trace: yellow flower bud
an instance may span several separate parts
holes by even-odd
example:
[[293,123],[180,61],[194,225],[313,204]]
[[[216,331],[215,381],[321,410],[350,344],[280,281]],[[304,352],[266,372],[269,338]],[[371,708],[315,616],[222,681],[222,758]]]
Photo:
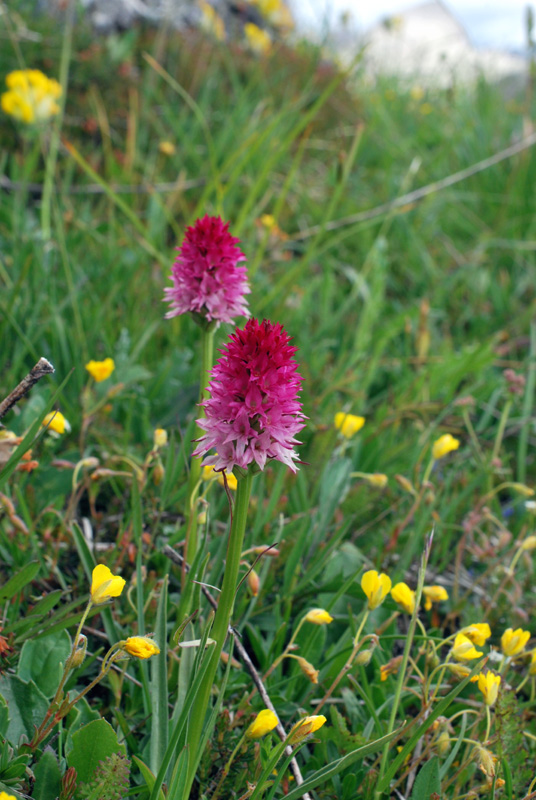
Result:
[[520,627],[514,631],[512,628],[508,628],[503,634],[501,638],[501,647],[505,655],[512,657],[516,656],[523,652],[527,643],[531,636],[530,631],[523,631]]
[[447,753],[450,748],[450,737],[448,731],[444,730],[437,738],[435,744],[436,749],[439,756],[443,756]]
[[484,697],[485,705],[492,706],[497,700],[499,686],[501,682],[501,677],[490,671],[478,675],[478,687]]
[[459,448],[460,442],[450,434],[445,434],[435,441],[432,448],[432,456],[434,460],[441,459],[449,453]]
[[47,427],[48,430],[57,434],[62,434],[70,432],[71,427],[68,421],[60,411],[54,411],[47,414],[41,423],[43,427]]
[[369,484],[378,488],[386,488],[388,481],[388,476],[382,473],[370,473],[366,475],[366,479]]
[[159,143],[159,151],[164,155],[168,156],[172,156],[175,152],[175,146],[172,142],[168,141],[163,141]]
[[352,438],[365,424],[365,418],[361,416],[357,416],[352,414],[348,414],[344,412],[339,412],[335,414],[334,423],[335,428],[340,431],[343,436],[348,439]]
[[423,586],[423,593],[425,600],[425,610],[429,611],[432,607],[432,603],[437,603],[443,601],[448,600],[448,594],[445,588],[439,585]]
[[460,632],[478,646],[483,646],[491,635],[491,630],[488,623],[476,623],[465,627]]
[[325,610],[321,608],[316,608],[309,611],[305,617],[306,621],[316,625],[322,625],[329,624],[333,621],[333,617]]
[[511,484],[512,488],[520,494],[525,497],[532,497],[534,494],[534,490],[524,484],[517,482]]
[[372,657],[373,651],[371,648],[366,650],[359,651],[355,659],[356,665],[365,667],[369,665]]
[[113,575],[107,566],[100,564],[95,567],[92,573],[91,595],[91,599],[94,604],[102,604],[111,598],[120,596],[126,583],[122,577]]
[[166,445],[168,441],[168,437],[166,429],[158,428],[154,430],[153,439],[155,449],[156,448],[160,448]]
[[398,582],[391,590],[391,595],[397,604],[398,603],[408,614],[412,615],[415,608],[415,592],[409,588],[407,584],[403,582]]
[[79,667],[83,662],[85,658],[87,645],[87,638],[84,634],[80,634],[77,647],[73,656],[72,662],[72,667],[75,668]]
[[248,574],[247,583],[248,581],[248,586],[250,590],[253,597],[257,597],[259,592],[260,584],[260,580],[258,575],[256,571],[252,569]]
[[315,715],[306,717],[295,724],[289,734],[287,740],[289,744],[296,744],[300,742],[309,735],[315,732],[327,722],[325,715]]
[[109,357],[101,361],[90,360],[85,366],[85,368],[94,379],[98,383],[107,379],[115,369],[115,363],[113,359]]
[[376,570],[369,570],[363,574],[361,581],[361,587],[368,599],[368,609],[372,610],[378,607],[383,601],[391,589],[391,579],[384,573],[379,574]]
[[277,726],[279,721],[275,713],[267,709],[263,709],[257,716],[248,728],[245,736],[249,739],[257,739],[262,737],[271,731]]
[[532,550],[536,548],[536,536],[534,535],[530,535],[532,536],[528,536],[523,542],[522,545],[522,549],[528,551]]
[[122,648],[125,652],[132,656],[142,659],[147,659],[154,655],[158,655],[160,650],[156,643],[149,637],[143,636],[133,636],[135,637],[130,637],[123,643]]
[[452,654],[455,659],[459,661],[463,661],[472,660],[480,657],[484,654],[476,650],[471,640],[467,636],[462,633],[457,633],[452,650]]

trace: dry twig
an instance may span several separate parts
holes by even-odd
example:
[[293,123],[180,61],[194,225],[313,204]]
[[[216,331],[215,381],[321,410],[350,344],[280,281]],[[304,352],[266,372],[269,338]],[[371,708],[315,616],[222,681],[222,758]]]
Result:
[[55,372],[54,368],[47,359],[41,357],[37,364],[31,370],[28,374],[18,385],[0,404],[0,420],[44,375],[51,374]]

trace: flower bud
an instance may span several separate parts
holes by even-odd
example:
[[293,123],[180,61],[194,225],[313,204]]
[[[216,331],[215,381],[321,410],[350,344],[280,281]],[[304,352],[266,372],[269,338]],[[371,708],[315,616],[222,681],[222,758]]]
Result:
[[77,770],[73,767],[69,767],[63,776],[61,783],[62,787],[61,792],[61,797],[69,800],[73,796],[76,789],[77,781]]
[[152,477],[154,485],[157,486],[161,483],[165,475],[165,470],[163,465],[159,460],[155,465],[152,473]]
[[492,753],[481,745],[479,745],[474,748],[473,754],[478,766],[487,777],[492,778],[495,776],[495,765],[494,763],[495,759]]
[[294,725],[287,738],[287,744],[297,744],[309,735],[315,732],[327,722],[325,715],[315,715],[313,716],[309,716],[304,718]]
[[437,738],[435,744],[436,750],[439,756],[443,756],[447,753],[450,748],[450,737],[448,731],[444,730]]
[[323,625],[331,623],[333,621],[333,617],[325,610],[321,608],[316,608],[310,610],[305,617],[306,621],[316,625]]
[[368,650],[363,650],[358,653],[356,657],[355,662],[357,665],[366,667],[370,662],[372,657],[373,651],[372,649],[366,649]]
[[153,438],[154,447],[157,448],[164,447],[167,443],[168,439],[167,430],[160,428],[154,429]]
[[80,634],[77,648],[73,656],[72,663],[72,668],[76,668],[80,666],[83,662],[85,658],[87,645],[87,638],[84,634]]
[[395,479],[402,489],[406,491],[415,496],[416,495],[416,491],[412,484],[410,480],[402,475],[398,474],[395,475]]
[[247,582],[250,591],[253,597],[257,597],[259,592],[260,584],[260,580],[258,574],[253,568],[248,574]]
[[247,739],[257,739],[262,737],[271,731],[277,726],[279,721],[275,713],[268,709],[263,709],[256,717],[247,730],[246,735]]
[[447,666],[448,670],[461,680],[462,680],[470,675],[471,671],[469,667],[464,666],[460,664],[452,663],[448,663]]
[[523,542],[522,545],[522,549],[528,551],[532,550],[536,548],[536,536],[534,535],[530,535],[532,536],[528,536]]
[[149,637],[145,636],[133,636],[135,637],[130,637],[122,643],[122,649],[130,655],[142,659],[147,659],[154,655],[158,655],[160,650],[156,643]]
[[534,494],[534,490],[523,484],[518,482],[511,483],[512,488],[520,494],[525,497],[532,497]]
[[318,684],[318,679],[319,671],[315,669],[313,665],[305,659],[298,656],[296,659],[304,675],[314,684]]

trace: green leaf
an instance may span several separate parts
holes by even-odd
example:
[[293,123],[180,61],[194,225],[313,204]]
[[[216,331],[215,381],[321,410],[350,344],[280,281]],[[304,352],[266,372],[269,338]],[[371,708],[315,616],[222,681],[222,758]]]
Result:
[[22,647],[18,669],[18,676],[26,681],[33,680],[46,697],[52,698],[58,687],[65,663],[71,651],[71,642],[66,630],[56,634],[26,641]]
[[65,726],[68,731],[65,743],[65,754],[69,753],[73,746],[72,737],[76,731],[77,731],[83,726],[94,720],[100,719],[99,713],[91,708],[85,697],[78,701],[75,707],[71,709],[65,719]]
[[67,757],[67,765],[76,769],[79,783],[89,783],[93,778],[100,762],[114,753],[121,753],[126,755],[126,749],[123,744],[119,744],[116,733],[110,724],[105,719],[99,719],[89,723],[73,734],[72,739],[73,747]]
[[8,708],[7,704],[3,697],[0,696],[0,737],[5,737],[7,733],[9,721],[9,717]]
[[286,797],[286,800],[298,800],[306,792],[323,784],[333,776],[362,758],[383,748],[383,746],[394,738],[400,733],[400,728],[387,735],[364,746],[363,746],[321,769],[313,773],[299,786],[290,791]]
[[32,561],[25,565],[23,568],[10,578],[4,586],[0,588],[0,601],[9,600],[13,598],[17,594],[29,583],[32,581],[39,571],[40,565],[38,561]]
[[52,750],[46,749],[34,770],[35,782],[33,789],[32,796],[35,800],[54,800],[59,796],[61,788],[61,774],[58,762],[55,755]]
[[411,800],[429,800],[432,794],[441,795],[441,784],[439,772],[439,761],[437,756],[433,756],[430,760],[426,762],[418,774],[412,791]]
[[47,699],[33,681],[24,682],[19,676],[6,676],[0,678],[0,696],[7,702],[9,717],[9,723],[6,736],[12,744],[17,745],[21,736],[25,734],[30,741],[33,736],[35,727],[41,723],[49,706]]
[[[156,779],[154,775],[149,768],[141,759],[136,756],[132,756],[133,760],[138,766],[147,786],[150,791],[153,789]],[[160,788],[158,795],[158,800],[165,800],[165,796]]]

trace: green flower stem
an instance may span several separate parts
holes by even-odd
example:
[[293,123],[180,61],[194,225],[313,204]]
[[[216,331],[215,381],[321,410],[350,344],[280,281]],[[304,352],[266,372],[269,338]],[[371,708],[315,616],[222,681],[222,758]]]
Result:
[[500,420],[490,461],[493,462],[499,455],[506,426],[513,403],[513,402],[510,398],[505,404]]
[[486,730],[484,740],[484,742],[488,742],[490,733],[491,727],[491,716],[490,709],[489,705],[486,704],[485,708],[486,712]]
[[349,672],[363,642],[360,641],[361,634],[368,618],[370,611],[368,607],[364,612],[357,632],[354,638],[352,652],[341,670],[334,680],[326,693],[318,705],[315,713],[318,714],[344,676]]
[[[188,487],[188,500],[187,513],[188,517],[185,550],[185,559],[187,564],[192,565],[198,548],[197,525],[197,503],[201,472],[202,457],[193,457],[191,460]],[[200,379],[200,403],[208,398],[208,390],[209,374],[213,366],[214,333],[216,327],[209,326],[202,329],[202,355]],[[196,438],[202,436],[205,432],[196,425]],[[199,415],[204,417],[204,409],[199,407]],[[183,585],[186,575],[184,570]]]
[[[399,669],[397,682],[387,729],[387,735],[391,734],[395,728],[396,717],[401,698],[403,685],[405,678],[411,650],[416,628],[416,619],[419,612],[427,565],[431,545],[431,541],[426,545],[422,559],[419,574],[415,600],[415,607],[410,622],[408,633],[406,638],[402,662]],[[377,785],[381,785],[387,764],[389,748],[389,743],[386,743],[383,750],[378,777]],[[377,800],[382,796],[383,792],[376,790],[374,797]],[[434,464],[432,459],[430,464]]]
[[[222,588],[215,617],[210,636],[215,642],[211,647],[210,661],[197,695],[188,730],[188,744],[192,757],[192,762],[195,766],[197,762],[196,756],[201,738],[212,687],[227,634],[235,598],[250,496],[252,476],[249,472],[244,475],[239,475],[233,517],[227,547],[226,561]],[[195,775],[190,773],[187,784],[192,785]]]

